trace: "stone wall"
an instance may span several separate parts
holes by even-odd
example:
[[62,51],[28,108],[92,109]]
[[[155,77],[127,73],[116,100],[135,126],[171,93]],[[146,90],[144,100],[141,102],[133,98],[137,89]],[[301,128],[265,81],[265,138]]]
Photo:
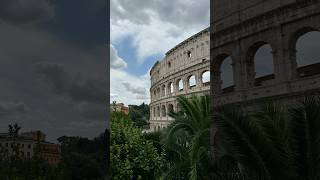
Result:
[[[313,31],[320,31],[320,2],[316,0],[242,0],[240,5],[240,0],[215,0],[211,5],[211,14],[210,53],[211,87],[210,91],[213,104],[212,114],[217,113],[215,109],[220,106],[234,104],[239,104],[247,110],[254,109],[267,100],[273,100],[278,101],[284,104],[292,104],[306,95],[315,94],[320,94],[320,78],[319,63],[313,64],[303,67],[297,67],[297,56],[296,45],[298,38],[307,33]],[[259,78],[255,77],[254,55],[260,46],[268,44],[272,47],[273,65],[273,74]],[[234,83],[232,87],[221,88],[221,65],[227,57],[231,57]],[[213,148],[215,131],[214,124],[211,127],[211,146]]]
[[[204,73],[210,74],[209,45],[209,32],[207,28],[182,42],[167,52],[163,60],[156,62],[150,71],[151,83],[150,93],[151,97],[150,110],[150,127],[153,131],[167,126],[172,120],[167,114],[171,110],[177,111],[178,107],[176,100],[176,97],[180,95],[196,95],[209,94],[210,86],[210,82],[204,82],[202,77]],[[189,78],[195,78],[195,84],[189,84]],[[183,88],[178,86],[181,79],[183,83]]]

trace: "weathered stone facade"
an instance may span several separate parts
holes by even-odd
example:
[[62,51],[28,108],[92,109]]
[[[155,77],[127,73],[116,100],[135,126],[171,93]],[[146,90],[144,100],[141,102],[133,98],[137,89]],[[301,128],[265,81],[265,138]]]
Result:
[[206,82],[205,75],[210,75],[209,46],[209,41],[210,37],[209,30],[205,29],[182,42],[166,53],[164,59],[155,63],[150,72],[151,80],[151,84],[150,93],[151,97],[150,108],[150,126],[151,132],[167,126],[172,120],[167,114],[170,110],[177,111],[178,107],[176,100],[176,97],[180,95],[194,95],[209,94],[210,88],[210,77]]
[[[320,0],[267,0],[215,0],[211,3],[210,42],[211,76],[211,93],[213,104],[213,114],[215,108],[227,104],[240,104],[244,107],[251,108],[262,102],[267,98],[277,100],[283,103],[289,103],[293,102],[307,94],[315,93],[319,95],[320,85],[320,68],[319,63],[301,67],[297,67],[296,48],[297,39],[308,32],[320,30]],[[273,74],[259,78],[255,77],[255,69],[253,56],[256,52],[258,48],[265,44],[269,44],[272,48],[273,62]],[[220,66],[226,57],[231,57],[232,63],[234,85],[226,88],[221,88]],[[211,142],[213,146],[214,127],[212,127]]]
[[[211,34],[211,90],[214,106],[247,101],[254,101],[261,98],[276,96],[288,96],[288,94],[297,94],[320,88],[320,76],[315,72],[308,76],[304,75],[312,70],[316,72],[319,66],[315,65],[307,67],[297,67],[295,46],[298,38],[302,35],[308,32],[320,29],[320,1],[304,0],[261,1],[251,6],[251,4],[245,2],[256,2],[254,1],[242,1],[228,0],[221,3],[217,0],[212,4],[212,19],[211,26],[213,30]],[[260,46],[268,43],[272,46],[274,73],[266,77],[255,79],[255,73],[253,55]],[[223,89],[221,88],[220,65],[226,57],[231,57],[233,69],[234,86]],[[238,19],[229,17],[227,14],[225,20],[219,11],[215,12],[215,9],[223,8],[223,3],[227,8],[231,2],[228,1],[233,1],[237,4],[241,4],[240,9],[235,9],[235,13],[227,12],[240,17],[245,17]],[[252,14],[245,14],[248,12],[256,12],[256,15]],[[246,5],[252,10],[247,10]],[[220,4],[216,8],[214,4]],[[233,23],[230,18],[237,22]],[[229,24],[223,26],[220,24]],[[215,18],[216,15],[220,19]]]

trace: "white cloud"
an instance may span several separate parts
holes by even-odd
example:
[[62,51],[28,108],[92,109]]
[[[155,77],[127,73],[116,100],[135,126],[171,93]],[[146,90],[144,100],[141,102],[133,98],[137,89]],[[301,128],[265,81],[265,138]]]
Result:
[[[130,45],[134,47],[137,61],[140,65],[145,62],[146,58],[155,55],[164,54],[173,47],[189,37],[209,26],[210,8],[209,9],[210,0],[178,0],[172,1],[146,0],[137,0],[133,1],[127,0],[111,0],[111,43],[116,44],[131,43]],[[149,89],[150,87],[150,79],[149,72],[142,76],[138,76],[128,73],[125,69],[114,66],[111,69],[111,78],[110,82],[111,86],[111,102],[115,100],[127,104],[141,104],[142,102],[149,103],[150,99]]]
[[143,63],[148,56],[159,54],[163,54],[185,39],[203,29],[209,26],[209,0],[202,0],[198,1],[192,0],[184,1],[186,0],[168,1],[159,1],[153,0],[140,2],[136,2],[123,0],[113,0],[111,3],[111,42],[120,42],[127,39],[129,36],[132,40],[132,44],[136,49],[136,55],[139,63]]
[[127,63],[120,57],[119,56],[117,51],[113,45],[111,43],[110,46],[110,64],[111,68],[118,69],[127,68]]
[[111,75],[111,79],[110,83],[111,87],[110,92],[111,96],[110,97],[110,102],[114,101],[121,102],[125,103],[126,105],[133,104],[149,103],[150,102],[150,98],[149,89],[150,85],[149,72],[147,74],[140,76],[135,76],[124,71],[119,69],[115,69],[111,68],[110,75]]

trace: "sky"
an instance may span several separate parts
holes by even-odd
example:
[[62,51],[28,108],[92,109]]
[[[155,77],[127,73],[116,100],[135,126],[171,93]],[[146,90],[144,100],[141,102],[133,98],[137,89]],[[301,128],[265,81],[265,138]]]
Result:
[[123,102],[125,105],[134,104],[138,105],[144,102],[148,104],[150,101],[150,95],[149,91],[150,85],[150,78],[149,71],[156,61],[162,60],[166,52],[184,40],[209,26],[210,6],[209,0],[140,0],[111,0],[110,3],[111,10],[110,15],[110,62],[111,66],[110,73],[110,101]]
[[73,136],[94,137],[104,132],[107,125],[106,116],[107,84],[108,80],[106,75],[108,39],[107,33],[109,28],[106,19],[109,9],[104,0],[84,0],[70,1],[46,0],[1,0],[0,5],[0,81],[1,85],[0,92],[0,132],[7,132],[8,124],[17,123],[22,127],[21,131],[40,130],[47,134],[48,140],[53,141],[62,135]]

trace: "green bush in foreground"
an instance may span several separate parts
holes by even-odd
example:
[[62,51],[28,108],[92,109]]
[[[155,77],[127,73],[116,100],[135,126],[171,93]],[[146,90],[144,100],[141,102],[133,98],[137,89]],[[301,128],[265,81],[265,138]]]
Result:
[[141,131],[141,129],[132,127],[129,117],[122,113],[114,112],[111,119],[111,145],[110,149],[111,157],[111,163],[112,179],[116,180],[137,179],[156,179],[161,170],[165,163],[164,158],[164,154],[159,154],[157,150],[153,145],[151,141],[146,140]]

